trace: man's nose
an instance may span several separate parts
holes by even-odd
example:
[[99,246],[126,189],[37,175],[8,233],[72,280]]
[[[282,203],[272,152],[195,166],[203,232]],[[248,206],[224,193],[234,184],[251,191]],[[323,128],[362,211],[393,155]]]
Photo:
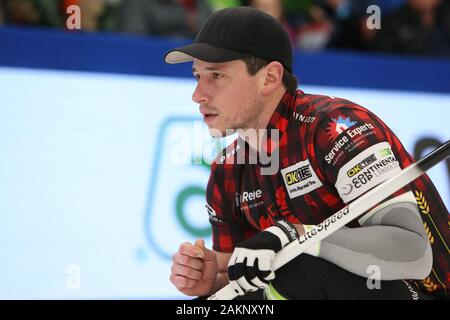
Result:
[[196,88],[193,93],[192,98],[193,101],[198,104],[206,104],[209,102],[209,98],[206,92],[205,92],[203,84],[202,84],[199,82],[198,81]]

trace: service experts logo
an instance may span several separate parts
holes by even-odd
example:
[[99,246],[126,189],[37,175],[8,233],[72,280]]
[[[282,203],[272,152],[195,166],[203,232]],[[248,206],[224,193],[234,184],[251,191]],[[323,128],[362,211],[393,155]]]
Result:
[[329,124],[327,130],[328,135],[334,140],[342,133],[346,131],[347,129],[351,127],[357,123],[356,121],[352,121],[349,117],[342,117],[340,116],[336,119],[332,119],[332,120]]

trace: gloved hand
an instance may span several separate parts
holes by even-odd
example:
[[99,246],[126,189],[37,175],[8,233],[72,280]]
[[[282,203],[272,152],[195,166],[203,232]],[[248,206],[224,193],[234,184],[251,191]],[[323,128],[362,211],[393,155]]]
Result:
[[286,245],[298,238],[298,232],[292,224],[284,220],[280,220],[274,225],[258,233],[252,237],[240,243],[236,246],[228,264],[228,274],[230,282],[233,286],[238,294],[242,295],[247,291],[255,291],[267,287],[269,282],[275,278],[275,274],[272,268],[272,264],[275,258],[276,253],[280,251]]

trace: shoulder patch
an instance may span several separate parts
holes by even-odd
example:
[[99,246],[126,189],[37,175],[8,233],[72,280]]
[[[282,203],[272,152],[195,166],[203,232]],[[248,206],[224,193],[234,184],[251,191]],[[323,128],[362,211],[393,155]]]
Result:
[[288,194],[291,199],[308,193],[322,186],[322,183],[313,169],[308,159],[295,164],[280,170],[286,187],[288,191]]
[[400,171],[399,163],[394,155],[388,142],[381,142],[370,147],[361,152],[355,157],[340,168],[335,185],[338,192],[343,201],[346,203],[358,197],[375,186],[391,177]]

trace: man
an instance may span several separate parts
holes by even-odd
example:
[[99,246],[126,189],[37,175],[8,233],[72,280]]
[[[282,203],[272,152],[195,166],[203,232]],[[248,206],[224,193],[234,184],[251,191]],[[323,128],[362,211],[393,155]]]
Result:
[[[371,112],[349,101],[332,97],[307,94],[297,89],[297,81],[292,72],[292,51],[288,37],[280,24],[267,14],[252,8],[238,7],[218,11],[211,16],[199,32],[193,44],[167,52],[165,59],[168,63],[193,61],[193,73],[198,83],[193,96],[213,136],[224,136],[237,129],[240,137],[219,155],[212,165],[207,191],[207,207],[213,232],[213,250],[205,248],[203,240],[183,244],[174,256],[170,280],[183,294],[195,296],[208,296],[232,281],[243,297],[259,298],[299,299],[417,299],[423,296],[417,288],[443,295],[448,291],[448,212],[430,180],[424,176],[392,196],[356,221],[337,231],[274,273],[272,267],[276,253],[301,234],[310,229],[376,185],[389,178],[413,161],[391,130]],[[434,236],[434,241],[431,245],[423,223],[427,224]],[[374,274],[382,283],[369,280]]]

